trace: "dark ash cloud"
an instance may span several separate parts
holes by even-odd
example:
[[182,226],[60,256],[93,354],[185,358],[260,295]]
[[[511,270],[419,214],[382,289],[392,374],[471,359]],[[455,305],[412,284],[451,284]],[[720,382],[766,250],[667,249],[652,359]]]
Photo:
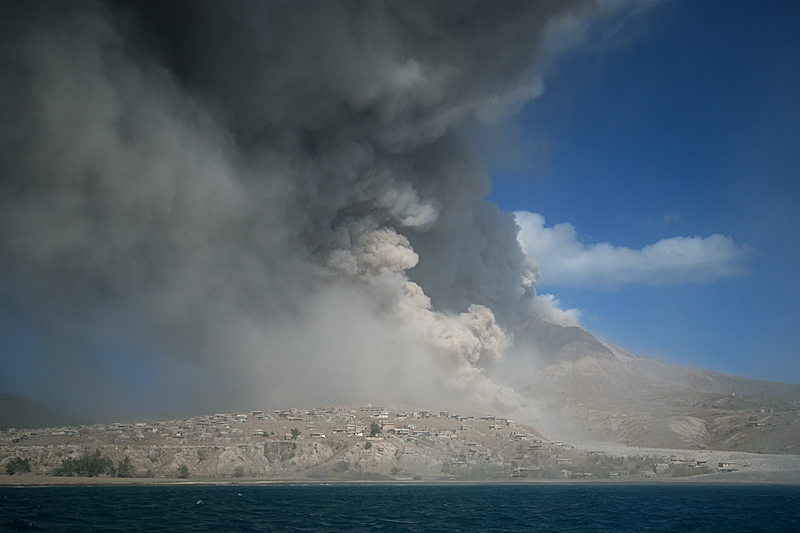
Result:
[[[485,169],[469,152],[459,130],[464,124],[491,123],[511,114],[544,90],[538,69],[547,49],[557,49],[573,23],[599,11],[587,2],[295,2],[7,2],[3,3],[0,93],[0,294],[5,308],[33,323],[40,347],[23,353],[48,367],[41,372],[41,389],[73,390],[79,409],[100,399],[113,409],[154,398],[181,396],[196,409],[246,407],[271,402],[332,402],[462,395],[513,406],[517,394],[487,377],[486,369],[502,357],[511,340],[504,331],[517,320],[521,302],[532,295],[530,268],[518,246],[513,216],[482,200],[491,186]],[[3,368],[23,372],[24,362],[10,356]],[[120,387],[98,385],[105,377],[122,380]],[[154,386],[153,392],[136,390],[138,383]]]

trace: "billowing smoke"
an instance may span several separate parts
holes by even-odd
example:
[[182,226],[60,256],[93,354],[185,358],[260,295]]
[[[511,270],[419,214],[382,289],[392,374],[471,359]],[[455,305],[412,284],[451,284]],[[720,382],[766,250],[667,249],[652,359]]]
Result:
[[[538,69],[548,49],[557,49],[570,25],[596,10],[582,2],[206,1],[8,2],[3,6],[0,93],[0,289],[4,308],[32,323],[37,348],[23,352],[36,360],[42,389],[71,390],[78,408],[100,401],[110,408],[178,396],[195,409],[247,408],[255,405],[376,400],[416,400],[438,396],[473,398],[508,406],[519,402],[515,391],[493,382],[486,373],[512,343],[508,332],[533,292],[531,269],[517,243],[514,216],[483,200],[491,187],[484,165],[468,152],[462,129],[505,118],[543,91]],[[6,374],[26,366],[12,356],[3,364]]]

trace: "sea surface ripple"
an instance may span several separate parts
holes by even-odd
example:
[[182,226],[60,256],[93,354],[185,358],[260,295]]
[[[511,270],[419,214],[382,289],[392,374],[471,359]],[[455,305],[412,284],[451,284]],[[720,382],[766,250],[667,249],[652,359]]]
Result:
[[54,487],[0,488],[0,530],[129,532],[264,531],[318,532],[323,531],[390,531],[407,532],[498,531],[577,532],[650,531],[743,532],[800,531],[800,486],[756,485],[615,485],[541,484],[329,485],[152,486],[110,487]]

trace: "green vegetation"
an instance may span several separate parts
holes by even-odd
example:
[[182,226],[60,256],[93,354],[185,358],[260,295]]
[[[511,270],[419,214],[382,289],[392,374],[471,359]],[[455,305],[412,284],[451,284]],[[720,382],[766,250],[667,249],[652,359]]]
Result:
[[6,463],[6,474],[11,475],[17,474],[18,475],[31,472],[30,463],[28,459],[24,459],[17,457],[15,457]]
[[370,437],[374,437],[381,433],[381,428],[379,424],[375,422],[370,423],[369,431],[369,435]]
[[53,471],[53,476],[66,476],[95,477],[103,475],[112,475],[115,473],[113,463],[110,458],[102,457],[99,448],[93,454],[86,453],[82,456],[75,459],[64,459],[59,467]]
[[296,440],[297,438],[301,433],[301,431],[300,430],[296,428],[292,428],[290,432],[292,440]]
[[187,466],[183,464],[180,464],[177,470],[176,477],[181,479],[185,479],[189,477],[189,470]]
[[364,446],[365,451],[366,450],[370,450],[372,447],[372,443],[368,441],[367,441]]
[[68,458],[63,460],[60,466],[51,472],[55,476],[63,476],[70,477],[74,476],[83,477],[92,477],[105,476],[126,478],[129,477],[135,477],[135,471],[132,463],[129,457],[125,457],[116,467],[111,459],[102,456],[100,450],[96,449],[93,453],[86,453],[79,457],[72,459]]
[[121,478],[125,478],[134,477],[135,472],[132,464],[130,458],[126,456],[120,463],[117,467],[115,473],[117,477]]

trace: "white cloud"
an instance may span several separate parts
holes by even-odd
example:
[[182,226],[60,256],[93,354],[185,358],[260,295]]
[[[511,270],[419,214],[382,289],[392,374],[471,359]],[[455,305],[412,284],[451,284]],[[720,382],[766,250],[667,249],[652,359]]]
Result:
[[529,258],[538,264],[543,286],[614,287],[626,284],[662,285],[703,282],[743,275],[745,270],[741,263],[754,251],[750,246],[736,244],[731,237],[717,234],[706,237],[675,237],[664,239],[636,250],[607,243],[587,244],[581,241],[574,227],[568,223],[557,224],[552,227],[545,227],[545,219],[541,214],[519,211],[514,213],[520,229],[518,240]]

